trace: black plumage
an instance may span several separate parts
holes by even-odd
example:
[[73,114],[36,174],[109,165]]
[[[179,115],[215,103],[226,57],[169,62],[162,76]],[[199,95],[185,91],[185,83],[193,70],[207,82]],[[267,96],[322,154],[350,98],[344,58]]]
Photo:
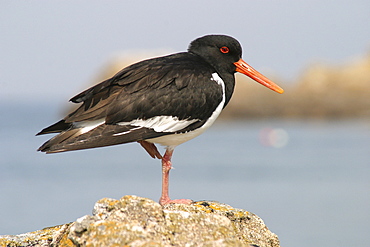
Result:
[[[162,171],[163,171],[161,204],[174,203],[189,203],[189,200],[170,200],[168,193],[168,180],[172,154],[176,146],[197,136],[210,127],[222,110],[229,102],[234,90],[235,81],[234,74],[239,71],[260,83],[277,92],[282,93],[282,89],[261,74],[256,71],[241,59],[242,50],[238,41],[231,37],[223,35],[207,35],[191,42],[188,51],[142,61],[124,68],[111,78],[104,81],[84,91],[69,100],[74,103],[81,103],[80,107],[58,122],[40,131],[37,135],[53,133],[59,133],[43,144],[37,151],[52,153],[108,146],[138,141],[151,157],[162,159]],[[163,157],[158,151],[154,144],[160,144],[166,146],[166,151]]]
[[[197,123],[176,132],[182,133],[201,126],[211,115],[222,99],[222,87],[210,78],[213,73],[218,73],[226,82],[226,99],[225,106],[231,97],[234,86],[234,73],[224,73],[235,70],[235,65],[231,64],[241,57],[241,52],[237,51],[229,56],[227,67],[218,61],[214,62],[207,61],[208,57],[203,57],[203,53],[208,54],[207,49],[202,49],[202,43],[193,42],[189,47],[189,51],[142,61],[134,64],[123,69],[111,78],[100,83],[84,91],[69,100],[74,103],[83,103],[79,108],[57,123],[42,130],[37,135],[52,133],[61,133],[40,147],[38,151],[49,152],[59,152],[112,145],[148,139],[175,133],[175,132],[155,132],[143,129],[130,132],[119,138],[111,136],[131,127],[116,125],[121,122],[129,122],[136,119],[141,119],[145,120],[157,116],[171,116],[176,117],[180,120],[191,120],[196,119]],[[76,123],[104,119],[105,123],[97,128],[81,135],[75,130],[82,127]],[[232,38],[229,39],[230,46],[238,46]],[[109,136],[113,140],[106,140]]]

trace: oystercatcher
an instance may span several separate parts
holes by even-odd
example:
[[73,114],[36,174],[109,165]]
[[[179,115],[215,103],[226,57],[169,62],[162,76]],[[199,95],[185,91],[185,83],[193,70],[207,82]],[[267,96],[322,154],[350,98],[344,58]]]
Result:
[[[58,122],[42,130],[37,135],[53,133],[60,133],[41,145],[38,151],[49,153],[54,153],[100,147],[135,142],[140,143],[150,156],[162,160],[162,194],[159,202],[163,205],[170,203],[191,203],[186,199],[170,200],[168,191],[169,177],[169,172],[172,167],[171,160],[172,154],[176,146],[193,138],[202,133],[212,125],[222,110],[228,103],[233,93],[235,82],[234,74],[239,71],[265,86],[279,93],[283,93],[283,89],[275,84],[242,60],[242,48],[238,41],[230,36],[220,35],[207,35],[196,39],[190,43],[188,51],[142,61],[124,68],[111,78],[104,81],[84,91],[70,99],[73,103],[82,103],[80,107]],[[165,146],[166,150],[162,157],[154,144],[159,144]]]

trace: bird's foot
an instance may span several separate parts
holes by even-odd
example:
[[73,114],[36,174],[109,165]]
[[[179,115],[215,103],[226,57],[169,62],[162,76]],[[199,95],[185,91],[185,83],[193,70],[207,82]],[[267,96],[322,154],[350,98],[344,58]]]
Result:
[[189,204],[193,203],[193,201],[189,199],[180,199],[170,200],[169,198],[167,199],[163,199],[161,198],[159,203],[163,206],[163,205],[170,204],[185,204],[189,205]]

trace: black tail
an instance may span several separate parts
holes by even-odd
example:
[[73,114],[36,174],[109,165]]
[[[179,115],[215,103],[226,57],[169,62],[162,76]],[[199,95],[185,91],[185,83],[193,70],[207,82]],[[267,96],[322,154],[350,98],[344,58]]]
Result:
[[72,128],[72,124],[70,123],[66,123],[65,120],[60,120],[60,121],[46,128],[45,128],[35,135],[40,135],[52,133],[59,133],[63,131],[65,131]]
[[[169,132],[164,132],[158,133],[149,128],[126,125],[125,126],[117,125],[111,125],[103,124],[85,133],[82,130],[82,128],[73,128],[63,131],[43,144],[38,150],[42,152],[51,153],[63,152],[77,150],[108,146],[121,144],[155,138],[164,135],[173,134]],[[51,127],[50,125],[51,131],[55,130]],[[42,130],[40,133],[44,134]],[[52,131],[47,133],[53,133]]]

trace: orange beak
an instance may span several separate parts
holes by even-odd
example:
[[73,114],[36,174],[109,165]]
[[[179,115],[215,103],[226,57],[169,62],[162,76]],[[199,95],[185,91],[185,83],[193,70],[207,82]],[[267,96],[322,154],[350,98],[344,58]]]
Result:
[[263,75],[257,71],[245,62],[244,60],[240,59],[240,60],[234,63],[234,64],[236,67],[236,71],[244,74],[261,84],[272,90],[281,94],[285,91],[280,87],[267,78]]

